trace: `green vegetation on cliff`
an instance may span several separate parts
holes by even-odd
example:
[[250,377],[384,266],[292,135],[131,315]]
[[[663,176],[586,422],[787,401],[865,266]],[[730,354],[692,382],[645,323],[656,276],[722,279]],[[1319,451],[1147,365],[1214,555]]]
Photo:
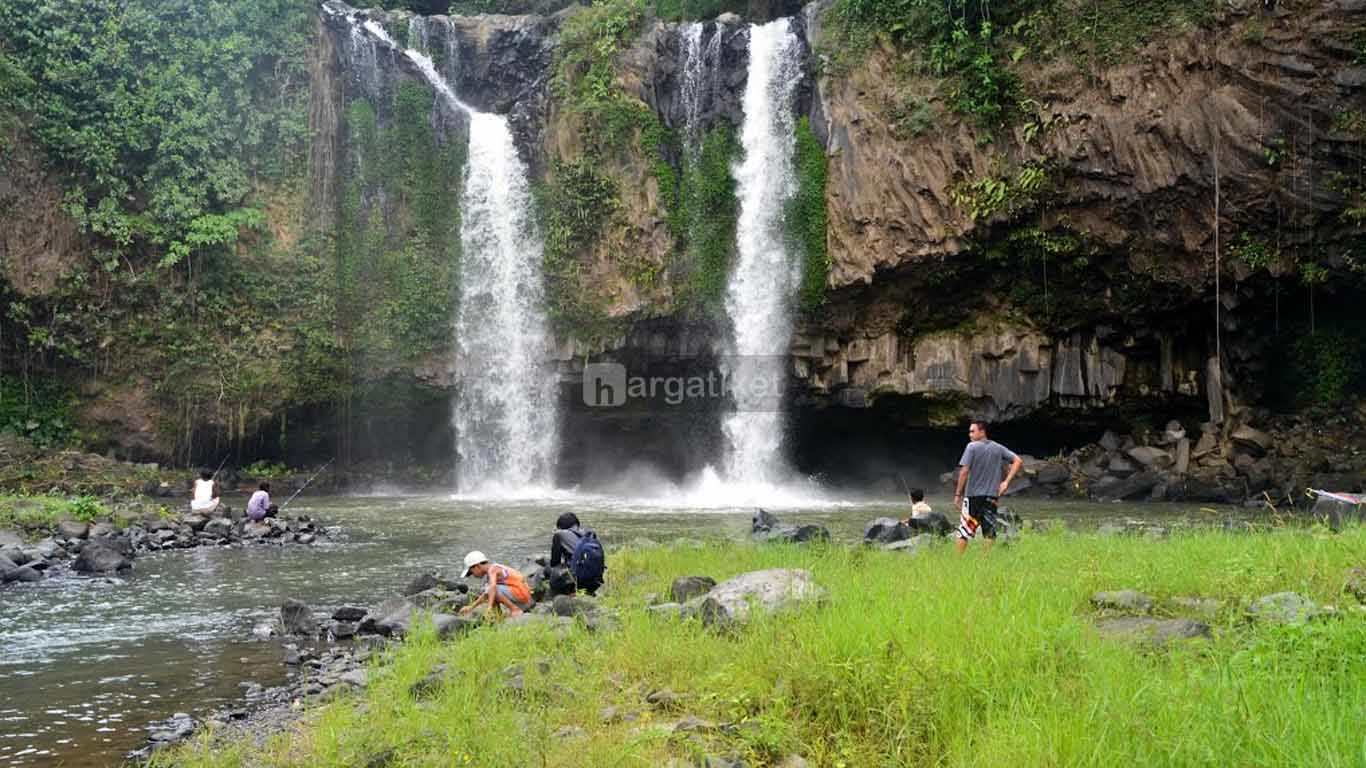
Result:
[[[620,53],[635,40],[652,7],[642,0],[602,0],[568,18],[562,30],[551,90],[583,150],[577,157],[557,159],[541,194],[543,222],[547,233],[547,265],[553,317],[558,330],[582,337],[596,337],[616,326],[606,321],[608,295],[583,277],[594,244],[620,222],[611,218],[620,208],[618,172],[643,160],[658,189],[657,203],[676,245],[663,267],[638,253],[613,253],[613,265],[623,278],[643,289],[653,288],[662,274],[669,273],[675,286],[675,309],[704,315],[718,312],[732,260],[737,212],[730,166],[739,151],[731,126],[717,126],[701,139],[695,151],[686,151],[678,134],[664,126],[654,110],[622,88],[617,78]],[[708,11],[708,3],[684,2],[659,11],[663,17],[687,16]]]
[[600,236],[619,205],[617,185],[588,159],[574,162],[559,162],[553,165],[547,183],[537,188],[536,193],[544,237],[544,262],[548,307],[551,322],[558,330],[571,330],[585,340],[598,338],[610,331],[610,325],[602,308],[606,303],[581,256]]
[[830,10],[831,34],[826,46],[836,71],[854,65],[882,38],[908,56],[908,72],[941,78],[941,90],[949,107],[989,134],[1026,111],[1028,96],[1016,72],[1019,62],[1066,57],[1087,72],[1126,59],[1157,34],[1179,31],[1209,21],[1215,8],[1211,0],[1146,0],[1138,4],[1124,0],[1019,0],[1002,4],[979,0],[835,0]]
[[734,257],[736,229],[739,211],[731,169],[741,150],[733,129],[727,124],[719,124],[702,137],[695,155],[686,160],[682,203],[686,222],[686,258],[683,269],[686,279],[682,303],[694,311],[705,314],[719,314]]
[[55,379],[46,377],[32,378],[0,374],[0,432],[9,432],[26,439],[39,448],[63,447],[78,437],[72,412],[75,401],[75,394],[70,387]]
[[[315,419],[336,408],[340,436],[352,429],[351,405],[372,390],[370,379],[397,366],[410,366],[448,351],[460,245],[458,204],[464,145],[437,136],[432,92],[411,82],[395,89],[390,104],[351,103],[343,115],[348,138],[336,169],[339,190],[334,231],[316,230],[331,212],[313,211],[304,163],[315,8],[294,3],[228,1],[173,10],[144,2],[80,5],[22,2],[0,20],[0,89],[6,98],[4,154],[37,150],[53,170],[81,237],[51,268],[52,289],[2,285],[5,354],[31,391],[44,376],[95,383],[102,395],[121,393],[156,422],[153,452],[183,460],[255,438],[255,450],[282,451],[292,409],[309,409]],[[88,430],[81,438],[98,447],[114,436]]]
[[[603,603],[618,619],[560,629],[534,624],[485,628],[448,643],[423,628],[370,671],[368,689],[310,712],[302,725],[258,748],[239,738],[213,748],[212,734],[157,763],[186,766],[355,766],[380,761],[408,765],[664,765],[673,759],[700,763],[708,754],[773,767],[795,752],[816,766],[993,765],[1352,765],[1361,754],[1360,713],[1366,706],[1366,625],[1355,612],[1297,625],[1253,624],[1244,612],[1248,599],[1291,589],[1315,601],[1346,605],[1343,582],[1366,542],[1366,530],[1354,527],[1335,537],[1316,530],[1281,530],[1251,536],[1189,531],[1161,541],[1057,532],[1025,536],[1016,544],[958,558],[947,545],[914,554],[837,547],[719,545],[627,551],[615,554]],[[720,580],[749,570],[804,567],[830,592],[827,601],[755,620],[729,633],[710,632],[699,622],[646,611],[647,594],[665,594],[676,577],[706,575]],[[1101,636],[1090,598],[1095,591],[1128,588],[1153,595],[1158,616],[1180,615],[1179,596],[1218,600],[1208,639],[1176,641],[1166,648]],[[647,693],[670,691],[664,705],[646,703]]]
[[[285,312],[318,294],[313,263],[305,256],[283,260],[270,255],[283,239],[300,246],[295,223],[278,214],[297,202],[307,138],[307,59],[314,9],[291,2],[227,2],[171,7],[142,0],[64,4],[17,0],[0,17],[0,99],[14,137],[5,153],[37,153],[57,175],[63,211],[78,227],[78,243],[53,244],[46,277],[54,287],[37,291],[4,284],[4,355],[33,376],[57,374],[70,383],[86,378],[110,386],[154,386],[164,435],[175,436],[179,456],[194,438],[191,424],[215,419],[232,435],[290,388],[290,382],[265,381],[269,371],[291,367]],[[212,417],[199,409],[214,402]]]
[[811,129],[809,118],[802,117],[797,127],[794,163],[798,180],[798,189],[786,212],[786,220],[790,239],[798,248],[803,264],[799,303],[803,309],[811,310],[823,303],[831,264],[827,248],[826,186],[827,174],[827,160],[824,148]]
[[396,90],[389,125],[379,126],[374,108],[363,99],[351,103],[346,122],[352,166],[344,174],[344,191],[336,238],[338,327],[360,370],[413,362],[450,349],[450,319],[455,308],[460,247],[460,189],[466,151],[463,142],[439,143],[430,124],[435,95],[418,83],[404,82]]
[[258,0],[172,6],[144,0],[96,0],[75,4],[12,0],[0,20],[0,44],[8,63],[0,68],[0,94],[70,181],[65,208],[86,230],[100,238],[102,262],[113,271],[125,260],[166,269],[194,257],[223,258],[254,206],[249,197],[259,179],[281,180],[300,161],[306,140],[305,56],[311,7],[286,0]]
[[559,103],[579,117],[579,137],[590,156],[611,157],[628,145],[633,134],[641,125],[643,104],[616,86],[616,59],[625,46],[634,40],[645,17],[645,0],[601,0],[566,19],[561,31],[551,88]]

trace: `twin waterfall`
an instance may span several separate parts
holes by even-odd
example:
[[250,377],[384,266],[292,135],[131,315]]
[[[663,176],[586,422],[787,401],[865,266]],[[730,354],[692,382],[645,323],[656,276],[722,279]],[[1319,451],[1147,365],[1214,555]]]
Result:
[[[450,23],[443,18],[414,18],[408,31],[409,49],[397,44],[380,25],[351,14],[353,58],[366,93],[379,93],[377,59],[381,52],[406,56],[450,108],[469,116],[469,151],[462,189],[460,303],[454,325],[458,393],[452,416],[458,455],[458,490],[465,495],[540,495],[553,488],[557,446],[557,379],[547,363],[550,344],[544,314],[543,251],[532,213],[526,168],[504,117],[477,111],[461,101],[449,85],[455,73],[441,71],[427,55],[432,38],[428,25]],[[723,302],[732,329],[723,356],[735,406],[722,423],[726,452],[720,464],[722,484],[761,493],[793,478],[784,456],[783,411],[794,300],[800,278],[799,261],[788,247],[784,233],[784,208],[796,192],[794,96],[802,77],[802,47],[787,18],[749,28],[749,72],[743,100],[742,160],[733,167],[739,207],[735,263]],[[685,149],[694,158],[700,142],[702,117],[720,61],[722,31],[719,26],[704,46],[702,24],[688,24],[679,29],[685,53],[682,88]],[[448,70],[459,62],[455,50],[446,50],[441,58]],[[452,47],[453,34],[440,37]]]
[[[461,204],[461,260],[459,274],[459,307],[454,325],[458,395],[451,413],[457,448],[457,488],[460,493],[503,496],[543,493],[552,488],[557,447],[557,379],[547,362],[550,345],[545,321],[541,242],[533,220],[526,166],[519,156],[506,117],[480,112],[461,101],[425,51],[430,35],[425,25],[444,22],[415,16],[409,28],[409,39],[424,49],[400,48],[378,23],[367,21],[360,25],[368,35],[368,52],[358,56],[362,64],[375,61],[374,39],[383,42],[412,61],[435,91],[454,109],[467,115],[469,123],[468,160],[464,175]],[[447,50],[446,61],[453,66],[458,58]],[[353,20],[353,42],[359,28]]]

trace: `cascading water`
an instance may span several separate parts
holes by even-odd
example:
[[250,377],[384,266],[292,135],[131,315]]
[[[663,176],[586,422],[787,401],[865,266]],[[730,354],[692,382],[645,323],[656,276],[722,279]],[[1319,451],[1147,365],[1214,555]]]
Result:
[[537,486],[544,490],[553,480],[553,464],[557,449],[556,376],[545,364],[550,349],[543,314],[542,245],[534,230],[526,170],[517,153],[506,118],[478,112],[471,114],[469,156],[462,206],[462,260],[459,310],[456,325],[461,400],[454,409],[458,455],[461,492],[522,493]]
[[684,52],[683,78],[681,92],[683,105],[684,135],[685,145],[689,152],[696,152],[703,121],[703,113],[712,97],[713,85],[712,74],[719,68],[722,37],[722,29],[718,26],[704,48],[703,41],[705,25],[699,21],[681,25],[679,32]]
[[750,68],[742,103],[744,115],[742,133],[743,161],[734,169],[740,210],[737,228],[738,259],[726,291],[725,306],[734,331],[728,367],[735,408],[723,421],[726,450],[724,472],[727,482],[748,486],[770,486],[787,480],[791,474],[783,454],[782,398],[792,326],[793,299],[800,277],[797,261],[786,246],[783,229],[785,205],[797,191],[793,160],[795,143],[793,97],[801,76],[799,43],[786,18],[750,28]]
[[[459,99],[427,54],[415,49],[403,49],[403,53],[447,104],[469,116],[469,151],[462,191],[460,305],[455,322],[455,338],[458,397],[452,408],[458,458],[458,489],[463,493],[506,496],[544,493],[552,484],[557,445],[557,379],[547,364],[550,341],[545,327],[541,245],[532,216],[526,166],[520,158],[506,117],[476,111]],[[352,17],[353,33],[359,28],[398,51],[400,46],[372,19],[357,25]],[[418,22],[409,35],[428,51],[431,37],[423,22]]]

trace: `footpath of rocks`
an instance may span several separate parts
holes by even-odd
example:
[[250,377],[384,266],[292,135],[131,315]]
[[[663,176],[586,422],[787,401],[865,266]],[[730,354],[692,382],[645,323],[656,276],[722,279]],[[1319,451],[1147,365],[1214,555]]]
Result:
[[40,581],[46,578],[71,575],[114,575],[131,570],[136,557],[154,552],[210,546],[312,544],[327,533],[307,516],[277,517],[253,523],[224,504],[210,513],[177,513],[149,512],[135,518],[91,523],[72,520],[61,521],[53,532],[37,541],[29,542],[17,531],[0,530],[0,584],[11,586]]

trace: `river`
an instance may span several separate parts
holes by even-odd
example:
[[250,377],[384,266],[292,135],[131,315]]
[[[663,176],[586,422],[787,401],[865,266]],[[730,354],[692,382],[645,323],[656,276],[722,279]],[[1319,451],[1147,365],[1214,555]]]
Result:
[[[600,534],[609,551],[637,539],[745,537],[752,508],[683,508],[672,501],[565,495],[525,501],[486,501],[429,495],[325,497],[297,501],[290,513],[307,514],[334,530],[316,546],[211,548],[169,551],[137,558],[132,574],[121,579],[61,578],[0,590],[0,766],[97,766],[117,764],[124,753],[143,744],[148,723],[182,711],[198,716],[241,699],[243,684],[275,685],[286,679],[280,640],[254,640],[252,628],[275,617],[282,600],[294,596],[318,610],[346,603],[367,605],[398,592],[412,577],[429,568],[457,577],[462,554],[475,547],[513,566],[548,549],[549,534],[558,513],[572,510]],[[1211,511],[1176,505],[1124,505],[1024,500],[1009,505],[1028,518],[1061,518],[1082,526],[1118,519],[1209,521],[1243,513],[1238,510]],[[778,511],[783,521],[824,523],[839,541],[856,541],[868,519],[902,513],[904,501],[830,502]],[[951,506],[942,498],[929,500],[942,512]]]

